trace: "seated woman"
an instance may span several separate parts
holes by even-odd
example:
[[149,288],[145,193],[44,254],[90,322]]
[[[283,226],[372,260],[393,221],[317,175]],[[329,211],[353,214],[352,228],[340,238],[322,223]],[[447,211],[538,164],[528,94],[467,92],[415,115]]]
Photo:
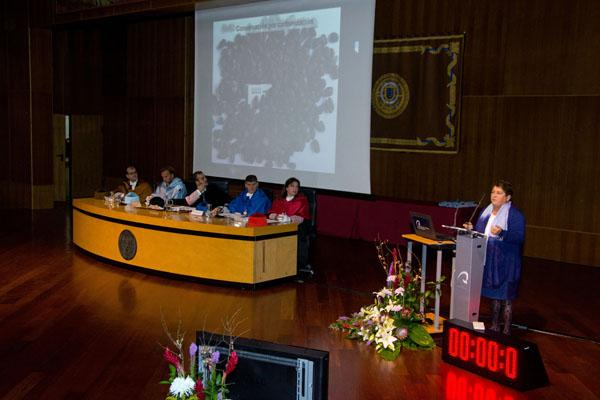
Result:
[[285,181],[284,187],[280,195],[274,201],[269,214],[269,219],[276,219],[278,215],[284,214],[290,217],[292,222],[299,224],[298,231],[298,254],[297,252],[298,269],[307,271],[311,270],[309,263],[309,246],[310,210],[308,200],[304,194],[300,192],[300,183],[297,178],[291,177]]

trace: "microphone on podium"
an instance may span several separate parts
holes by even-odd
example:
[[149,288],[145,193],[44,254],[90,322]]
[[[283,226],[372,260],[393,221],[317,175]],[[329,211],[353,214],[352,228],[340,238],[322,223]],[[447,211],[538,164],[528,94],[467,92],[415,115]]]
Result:
[[480,206],[485,196],[485,192],[480,199],[478,203],[470,217],[468,221],[468,223],[471,223],[472,225],[472,220],[476,212]]
[[[460,227],[456,225],[457,219],[458,208],[457,208],[454,215],[454,221],[453,226],[442,225],[444,228],[453,230],[459,232],[471,234],[475,236],[485,236],[483,233],[475,231],[471,226],[470,230],[469,228]],[[480,206],[485,196],[485,192],[480,199],[469,219],[465,224],[469,223],[472,227],[472,220],[477,210]]]

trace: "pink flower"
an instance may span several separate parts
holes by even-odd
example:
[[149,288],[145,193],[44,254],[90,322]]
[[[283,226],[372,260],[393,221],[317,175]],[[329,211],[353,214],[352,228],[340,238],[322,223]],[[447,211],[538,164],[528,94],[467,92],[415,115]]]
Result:
[[196,395],[198,399],[199,400],[205,400],[205,397],[203,384],[201,379],[200,378],[196,380],[195,391],[196,389]]
[[234,371],[236,367],[238,362],[238,358],[237,354],[234,350],[230,355],[225,370],[225,374],[227,375]]
[[396,329],[396,335],[399,340],[403,340],[407,338],[408,334],[408,329],[404,327],[403,327]]
[[181,363],[179,359],[169,348],[165,348],[165,350],[163,354],[165,360],[169,363],[176,367],[179,370],[181,366]]

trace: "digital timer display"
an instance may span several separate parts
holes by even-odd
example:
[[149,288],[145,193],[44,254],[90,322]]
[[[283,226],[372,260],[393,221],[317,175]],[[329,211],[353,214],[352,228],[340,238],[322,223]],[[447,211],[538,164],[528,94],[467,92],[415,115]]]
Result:
[[464,361],[474,363],[480,368],[484,368],[492,372],[501,372],[508,378],[513,379],[517,379],[518,363],[518,351],[513,347],[503,345],[494,340],[489,339],[484,337],[471,335],[468,331],[460,330],[454,327],[448,329],[448,356],[458,358]]
[[503,384],[523,390],[546,385],[549,381],[536,345],[533,343],[516,339],[509,336],[487,331],[475,331],[468,323],[458,320],[447,320],[444,325],[444,331],[442,357],[444,361],[468,370]]

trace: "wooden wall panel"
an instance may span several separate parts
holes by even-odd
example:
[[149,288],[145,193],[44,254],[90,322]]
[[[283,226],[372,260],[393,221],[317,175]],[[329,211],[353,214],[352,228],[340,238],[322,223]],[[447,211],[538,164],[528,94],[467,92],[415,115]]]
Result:
[[0,38],[0,58],[4,62],[0,62],[0,170],[5,171],[9,170],[9,159],[8,154],[10,150],[9,121],[9,114],[8,110],[9,104],[9,100],[8,83],[10,78],[8,72],[8,63],[4,61],[7,60],[9,55],[8,53],[7,32],[9,22],[7,12],[5,11],[6,3],[0,3],[0,22],[4,30]]
[[[31,119],[31,127],[32,131],[30,156],[32,160],[32,184],[37,185],[52,185],[53,181],[53,172],[52,168],[54,156],[53,151],[52,118],[52,96],[45,94],[33,93],[31,99],[32,112]],[[52,208],[51,203],[48,208]]]
[[185,28],[184,36],[185,40],[185,47],[183,50],[185,53],[184,65],[185,65],[184,94],[185,102],[184,117],[185,125],[183,141],[184,152],[183,157],[183,165],[184,171],[189,172],[194,170],[193,165],[194,117],[194,84],[195,80],[194,76],[195,72],[195,21],[193,17],[189,17],[184,20]]
[[506,33],[507,41],[505,60],[505,94],[545,94],[549,95],[584,94],[598,94],[600,90],[600,81],[596,75],[600,67],[599,47],[592,44],[600,42],[600,31],[598,22],[600,18],[600,2],[592,0],[578,1],[554,0],[520,0],[513,3],[506,16],[508,28]]
[[157,22],[154,20],[135,23],[128,25],[127,42],[127,96],[135,98],[154,98],[157,93],[157,64],[158,60],[157,37]]
[[[52,118],[53,114],[52,103],[52,67],[52,40],[51,31],[47,29],[30,28],[31,84],[31,156],[33,169],[32,174],[32,185],[53,185],[53,151]],[[53,207],[53,196],[50,196],[45,204],[47,209]],[[37,203],[42,203],[45,197],[41,196]]]
[[102,49],[102,32],[97,26],[84,28],[70,28],[66,30],[59,29],[54,36],[53,42],[55,63],[54,84],[56,92],[54,99],[54,112],[69,115],[99,115],[102,111],[103,66]]
[[61,30],[55,29],[53,32],[53,40],[52,44],[53,58],[53,108],[56,113],[61,113],[65,108],[65,74],[67,73],[67,69],[66,65],[68,62],[66,55],[68,51],[68,38],[71,31],[65,30]]
[[[6,208],[28,208],[37,207],[44,203],[43,193],[47,192],[52,181],[52,175],[46,173],[47,163],[51,158],[51,146],[44,149],[46,129],[52,124],[48,122],[48,114],[52,108],[47,106],[51,103],[51,59],[48,45],[49,31],[41,29],[31,29],[29,13],[31,9],[29,1],[4,1],[0,6],[0,25],[1,33],[0,58],[3,64],[0,68],[0,108],[0,141],[1,145],[0,156],[4,173],[0,186],[0,206]],[[39,160],[33,158],[39,155]]]
[[128,126],[129,106],[126,96],[105,96],[103,99],[103,114],[104,118],[103,125],[103,172],[104,176],[123,177],[127,162],[122,156],[126,149],[132,149],[134,152],[129,162],[138,166],[139,160],[135,151],[145,142],[129,142]]
[[127,26],[121,22],[109,22],[101,29],[102,37],[101,42],[102,62],[102,72],[103,76],[102,83],[103,106],[107,105],[107,99],[110,104],[110,98],[117,97],[125,97],[127,92]]
[[[129,160],[137,160],[139,167],[151,175],[144,178],[153,181],[157,179],[160,160],[157,160],[157,130],[154,119],[156,110],[154,99],[148,98],[132,98],[127,101],[129,113],[128,114],[128,133],[127,131],[128,142],[127,147],[117,149],[119,157],[117,164],[127,164]],[[119,176],[123,174],[121,171]]]
[[[31,5],[30,10],[30,26],[33,28],[40,28],[51,29],[54,20],[54,16],[55,0],[29,0]],[[47,50],[51,51],[51,47]]]
[[[185,18],[178,18],[176,19],[165,19],[157,21],[156,32],[156,91],[158,97],[165,98],[183,98],[186,91],[185,70],[186,66],[185,62],[186,50],[186,29]],[[177,114],[181,113],[184,110],[179,110]]]
[[165,18],[131,24],[128,28],[127,39],[127,95],[129,108],[128,123],[128,132],[130,147],[125,150],[120,157],[122,161],[136,159],[141,172],[145,171],[147,180],[158,180],[160,167],[171,164],[179,174],[183,174],[186,103],[187,85],[193,85],[185,77],[186,66],[185,62],[186,58],[186,25],[191,17],[179,17],[170,19]]
[[172,165],[176,170],[178,175],[186,178],[190,175],[191,171],[184,171],[183,166],[184,146],[183,141],[185,106],[183,98],[167,99],[163,99],[156,100],[155,126],[156,128],[156,155],[157,167],[155,167],[155,171],[162,165]]
[[29,114],[31,97],[27,90],[20,90],[9,93],[8,113],[9,117],[8,126],[9,146],[8,150],[9,168],[7,172],[8,179],[13,182],[21,183],[26,185],[31,184],[31,152],[30,119]]

